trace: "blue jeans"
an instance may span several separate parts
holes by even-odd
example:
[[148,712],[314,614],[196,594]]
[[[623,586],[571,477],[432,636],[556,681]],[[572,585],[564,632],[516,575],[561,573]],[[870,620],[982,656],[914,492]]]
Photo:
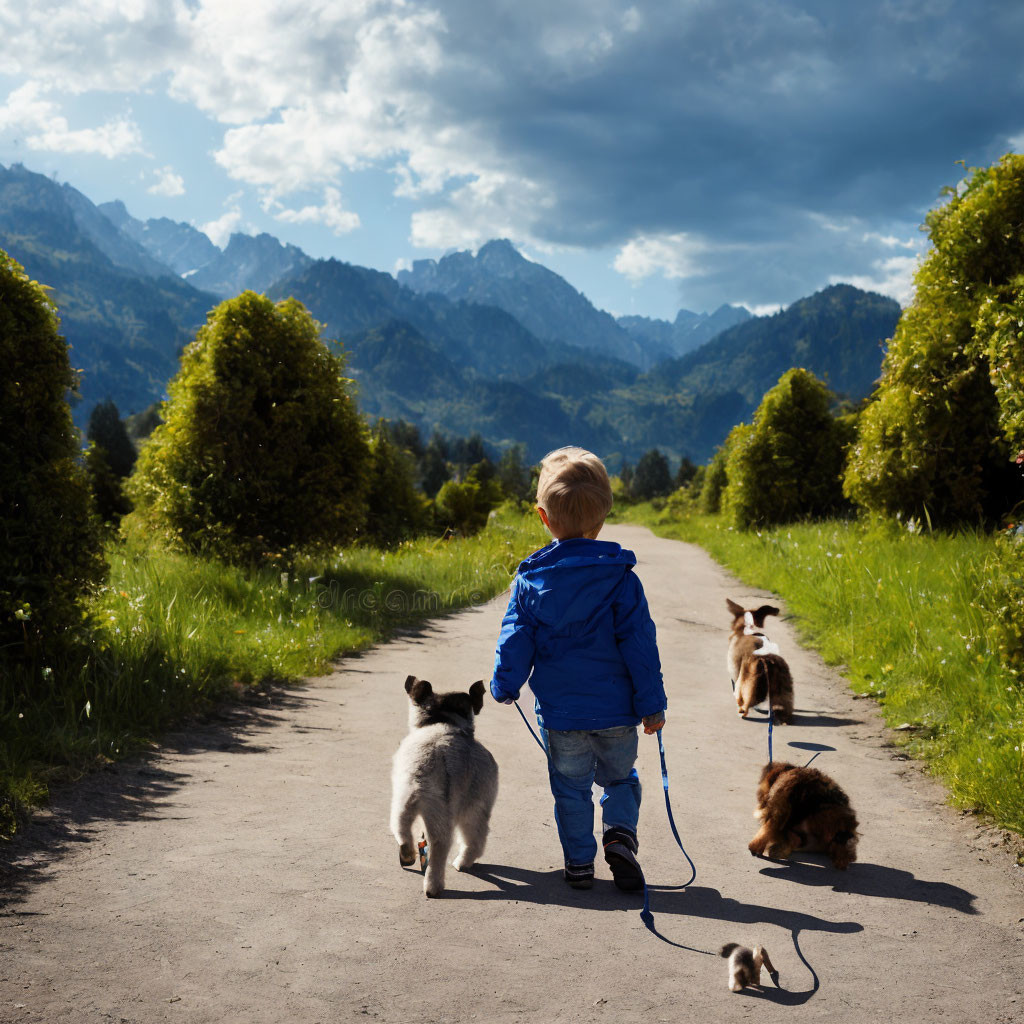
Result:
[[597,849],[594,833],[594,810],[591,790],[595,782],[605,790],[600,802],[604,829],[619,826],[636,833],[641,796],[641,785],[635,766],[638,748],[638,734],[636,726],[622,726],[599,730],[541,730],[549,756],[548,766],[551,789],[555,799],[554,814],[566,864],[587,864],[594,861]]

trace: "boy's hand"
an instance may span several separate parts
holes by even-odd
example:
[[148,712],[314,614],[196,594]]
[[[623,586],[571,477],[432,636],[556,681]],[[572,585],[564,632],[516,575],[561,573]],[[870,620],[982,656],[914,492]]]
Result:
[[666,720],[665,712],[660,712],[653,715],[647,716],[642,719],[645,734],[652,735],[662,729]]

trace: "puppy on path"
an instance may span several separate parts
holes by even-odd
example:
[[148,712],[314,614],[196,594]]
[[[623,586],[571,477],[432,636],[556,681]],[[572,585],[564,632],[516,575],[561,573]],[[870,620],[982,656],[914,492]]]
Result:
[[755,946],[753,950],[736,943],[728,943],[721,948],[719,955],[728,959],[728,986],[732,992],[737,992],[748,986],[760,986],[762,965],[767,971],[778,988],[778,973],[774,968],[766,950],[760,946]]
[[410,675],[404,685],[410,699],[409,720],[410,730],[393,758],[391,828],[399,847],[400,865],[411,866],[417,858],[412,825],[419,816],[424,823],[429,854],[424,880],[424,893],[429,897],[438,897],[445,888],[445,869],[456,829],[460,833],[461,847],[452,865],[460,871],[469,867],[482,856],[488,833],[490,816],[498,788],[498,767],[491,753],[474,738],[474,722],[483,705],[484,683],[477,680],[467,692],[434,693],[430,683]]

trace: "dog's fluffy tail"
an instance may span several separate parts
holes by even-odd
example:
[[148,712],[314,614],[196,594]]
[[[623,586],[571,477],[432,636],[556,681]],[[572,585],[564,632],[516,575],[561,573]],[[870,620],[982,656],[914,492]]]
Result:
[[723,958],[727,958],[731,955],[733,951],[740,947],[740,944],[736,943],[729,943],[720,948],[719,956]]

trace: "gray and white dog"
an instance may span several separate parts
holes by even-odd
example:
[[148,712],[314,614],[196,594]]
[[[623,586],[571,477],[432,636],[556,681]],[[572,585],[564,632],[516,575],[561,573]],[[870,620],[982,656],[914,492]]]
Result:
[[484,683],[477,680],[467,692],[434,693],[430,683],[410,675],[404,685],[410,699],[409,732],[393,758],[391,828],[399,847],[399,861],[404,866],[411,866],[417,858],[412,826],[418,816],[424,823],[429,854],[423,889],[428,898],[440,895],[445,886],[445,869],[456,828],[462,843],[452,866],[461,871],[469,867],[482,856],[488,833],[490,816],[498,788],[498,767],[491,753],[474,738],[474,717],[483,709]]

